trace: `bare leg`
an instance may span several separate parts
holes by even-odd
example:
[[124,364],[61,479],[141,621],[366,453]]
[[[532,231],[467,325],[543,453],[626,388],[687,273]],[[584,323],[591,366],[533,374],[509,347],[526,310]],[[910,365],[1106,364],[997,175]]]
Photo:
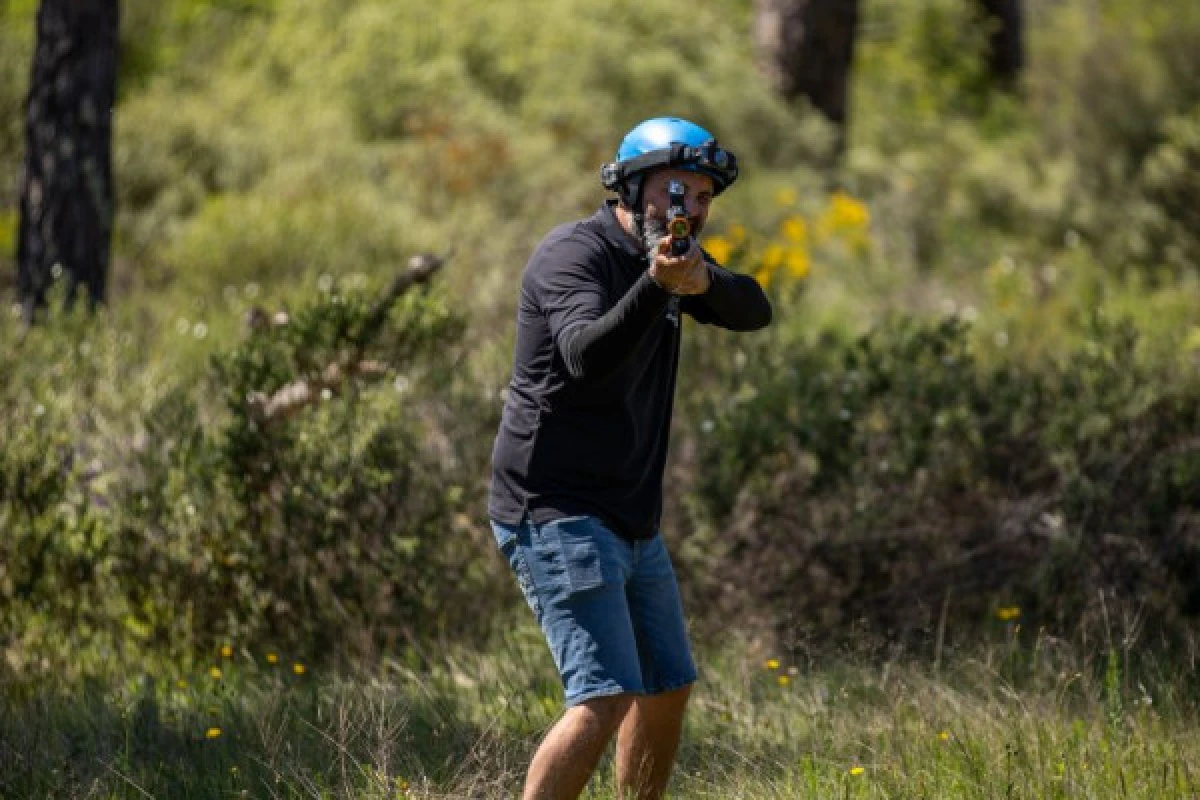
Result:
[[690,685],[669,692],[635,698],[619,728],[617,742],[617,773],[618,795],[623,800],[658,800],[666,789],[680,737],[685,708],[691,689]]
[[567,710],[551,729],[539,747],[529,768],[522,800],[576,800],[582,792],[612,736],[629,708],[631,699],[630,695],[617,695],[588,700]]

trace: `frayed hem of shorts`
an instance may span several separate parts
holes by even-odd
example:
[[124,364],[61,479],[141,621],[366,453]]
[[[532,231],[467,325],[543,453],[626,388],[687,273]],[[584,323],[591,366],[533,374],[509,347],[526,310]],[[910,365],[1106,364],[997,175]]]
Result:
[[628,694],[632,697],[660,695],[693,685],[697,682],[699,676],[693,676],[692,678],[665,686],[651,689],[640,689],[634,690],[616,686],[607,687],[590,691],[571,699],[564,700],[564,707],[569,708],[592,699]]
[[564,708],[570,708],[576,706],[586,701],[603,697],[608,697],[625,694],[633,696],[645,695],[645,690],[632,690],[617,686],[610,686],[586,692],[573,698],[564,700]]

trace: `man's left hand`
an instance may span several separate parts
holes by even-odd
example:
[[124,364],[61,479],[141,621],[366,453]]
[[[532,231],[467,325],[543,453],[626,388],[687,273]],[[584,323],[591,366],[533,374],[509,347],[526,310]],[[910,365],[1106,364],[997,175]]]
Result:
[[660,240],[654,260],[649,270],[650,277],[663,288],[675,295],[691,295],[702,294],[708,290],[711,282],[711,277],[701,251],[693,238],[689,250],[681,256],[672,256],[671,251],[671,236],[665,236]]

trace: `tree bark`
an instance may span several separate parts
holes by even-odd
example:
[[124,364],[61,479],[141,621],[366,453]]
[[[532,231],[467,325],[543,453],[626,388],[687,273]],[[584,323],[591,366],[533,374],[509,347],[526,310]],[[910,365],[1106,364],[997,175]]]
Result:
[[1008,89],[1015,88],[1024,63],[1023,18],[1021,0],[980,0],[990,26],[988,42],[988,64],[990,74],[996,85]]
[[92,307],[104,301],[114,212],[111,148],[112,116],[116,93],[118,22],[118,0],[42,0],[37,16],[37,38],[26,110],[26,148],[20,178],[20,214],[17,248],[17,287],[26,321],[32,322],[38,310],[45,305],[47,289],[60,270],[66,281],[68,305],[84,289]]
[[807,98],[813,106],[837,126],[843,143],[848,122],[848,94],[859,15],[859,0],[757,0],[755,34],[765,72],[783,96],[790,100]]

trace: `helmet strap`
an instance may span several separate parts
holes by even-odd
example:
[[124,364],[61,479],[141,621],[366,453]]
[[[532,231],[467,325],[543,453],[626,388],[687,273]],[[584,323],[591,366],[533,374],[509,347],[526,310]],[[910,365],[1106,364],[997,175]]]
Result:
[[617,190],[621,201],[627,208],[641,214],[643,197],[644,174],[636,174],[628,177],[618,185]]
[[[645,217],[644,210],[640,208],[632,214],[634,234],[639,244],[639,248],[644,248],[645,236]],[[653,259],[653,254],[646,252],[643,257],[648,267]]]

